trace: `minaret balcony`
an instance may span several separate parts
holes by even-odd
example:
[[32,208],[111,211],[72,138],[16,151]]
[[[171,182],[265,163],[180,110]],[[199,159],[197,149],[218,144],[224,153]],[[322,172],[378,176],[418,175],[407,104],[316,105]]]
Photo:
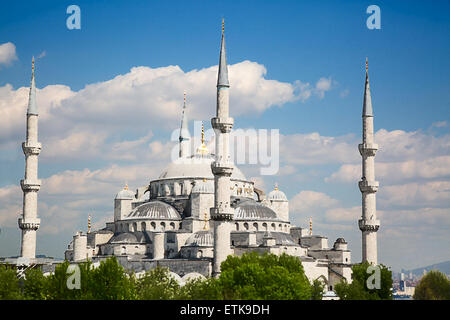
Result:
[[360,144],[358,146],[359,151],[362,156],[375,156],[376,152],[378,149],[378,144],[364,143]]
[[219,117],[215,117],[211,119],[211,124],[214,129],[218,129],[219,130],[223,133],[227,133],[231,131],[232,128],[234,123],[234,119],[230,117],[226,118]]
[[26,180],[20,180],[21,187],[23,191],[38,191],[40,188],[41,184],[41,180],[24,179]]
[[19,216],[18,222],[19,228],[22,230],[37,230],[40,226],[40,219],[38,218],[26,218],[26,219],[21,216],[20,218]]
[[22,149],[25,155],[39,155],[41,151],[42,147],[42,144],[38,142],[36,143],[23,142],[22,145]]
[[217,160],[211,163],[211,169],[214,175],[220,175],[231,176],[231,175],[233,171],[234,167],[232,163],[227,161],[217,161]]
[[380,226],[380,220],[369,220],[361,219],[359,220],[358,221],[359,229],[362,231],[370,231],[377,232]]
[[360,181],[359,180],[358,186],[359,184],[359,188],[362,193],[374,193],[378,191],[379,186],[379,182],[377,181],[369,181],[365,179],[364,179]]
[[234,210],[231,208],[230,207],[226,208],[221,207],[217,208],[213,207],[214,208],[210,208],[210,215],[212,220],[221,221],[228,221],[233,220],[234,214]]

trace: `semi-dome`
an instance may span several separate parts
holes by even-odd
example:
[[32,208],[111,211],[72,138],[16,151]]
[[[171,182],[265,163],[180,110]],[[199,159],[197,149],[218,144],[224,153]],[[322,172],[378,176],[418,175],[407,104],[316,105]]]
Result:
[[139,242],[136,236],[132,233],[125,232],[127,233],[121,233],[112,237],[109,241],[109,243],[119,243],[124,244],[124,243],[128,244],[133,243],[139,243]]
[[214,242],[214,238],[212,232],[208,230],[203,230],[195,233],[188,238],[185,243],[185,246],[194,246],[209,247],[213,246]]
[[191,192],[193,193],[212,194],[214,193],[214,183],[211,181],[206,181],[206,179],[201,182],[197,182],[194,187],[193,187]]
[[276,213],[271,209],[267,207],[260,203],[253,200],[248,200],[238,203],[235,208],[235,213],[234,220],[259,220],[274,219],[278,219]]
[[267,197],[267,200],[272,201],[288,201],[286,196],[283,192],[279,190],[277,185],[276,185],[274,190],[269,193]]
[[143,218],[148,219],[162,219],[177,220],[181,219],[181,217],[177,210],[172,206],[164,202],[160,201],[151,201],[143,204],[135,208],[131,212],[127,217],[127,219]]
[[[214,176],[211,170],[211,164],[214,160],[214,157],[210,155],[206,155],[200,156],[197,155],[189,158],[180,158],[176,160],[171,162],[163,171],[159,177],[159,179],[163,179],[184,178],[188,177],[191,178],[208,178],[212,179]],[[238,180],[247,181],[247,180],[243,173],[235,166],[231,176],[231,180]]]
[[151,238],[151,236],[149,232],[143,232],[137,231],[139,232],[125,232],[114,235],[108,242],[108,243],[113,244],[129,244],[142,243],[140,244],[148,243],[152,243]]

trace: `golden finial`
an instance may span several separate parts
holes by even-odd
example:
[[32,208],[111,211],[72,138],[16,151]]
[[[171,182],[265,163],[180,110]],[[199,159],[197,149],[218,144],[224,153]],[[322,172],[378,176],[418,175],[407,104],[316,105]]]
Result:
[[312,217],[310,217],[310,235],[312,235]]
[[124,190],[128,190],[128,185],[127,182],[124,188]]
[[91,216],[89,213],[88,222],[88,229],[87,233],[90,233],[91,227]]
[[225,29],[224,24],[224,18],[222,18],[222,33],[224,33],[224,27]]
[[207,218],[207,214],[205,211],[204,217],[204,221],[205,223],[203,229],[206,230],[207,230],[207,220],[208,222]]
[[205,142],[204,137],[204,130],[203,121],[202,123],[201,140],[201,144],[197,149],[197,153],[200,154],[205,155],[203,154],[208,154],[209,151],[208,150],[204,142]]
[[368,59],[366,56],[366,73],[368,70]]
[[278,183],[275,183],[275,185],[274,190],[277,191],[278,191]]

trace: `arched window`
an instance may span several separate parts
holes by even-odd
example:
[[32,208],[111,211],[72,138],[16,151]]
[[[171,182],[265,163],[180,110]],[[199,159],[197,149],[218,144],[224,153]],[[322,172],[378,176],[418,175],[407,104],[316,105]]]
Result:
[[147,223],[143,222],[141,224],[141,231],[146,231],[146,224]]
[[166,226],[165,223],[166,222],[162,222],[160,223],[161,231],[165,231]]
[[235,227],[236,231],[239,231],[239,224],[237,223],[235,223]]
[[258,224],[256,223],[254,223],[253,226],[256,231],[258,231]]
[[136,232],[137,230],[137,224],[135,221],[133,224],[133,228],[132,226],[133,230],[131,231]]
[[152,230],[155,230],[156,228],[156,223],[155,222],[151,222],[151,226]]
[[170,230],[175,230],[175,224],[176,223],[172,222],[170,224]]
[[275,223],[273,223],[272,222],[271,227],[274,232],[276,230],[276,226]]
[[248,223],[244,223],[244,226],[245,230],[249,230],[249,226]]
[[263,226],[262,224],[264,231],[267,231],[268,230],[267,225],[267,223],[263,223]]

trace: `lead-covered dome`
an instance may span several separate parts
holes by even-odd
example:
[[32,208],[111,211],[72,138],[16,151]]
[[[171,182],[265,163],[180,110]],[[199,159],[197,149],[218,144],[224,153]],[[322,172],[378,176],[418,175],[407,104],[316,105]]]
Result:
[[127,219],[143,218],[148,219],[155,219],[176,220],[180,220],[181,217],[177,210],[172,206],[164,202],[160,201],[151,201],[143,204],[135,208],[131,212],[127,217]]
[[[214,160],[214,157],[210,155],[206,155],[200,156],[197,155],[189,158],[178,158],[177,160],[173,161],[165,168],[161,174],[158,179],[188,178],[215,178],[211,170],[211,164]],[[238,180],[247,181],[247,180],[243,173],[235,166],[234,167],[231,177],[232,180]]]
[[277,215],[273,210],[262,204],[253,200],[249,200],[238,203],[235,207],[235,211],[234,220],[265,220],[278,219]]
[[212,232],[208,230],[203,230],[195,233],[188,238],[185,243],[185,246],[194,246],[209,247],[213,246],[214,242],[214,238]]
[[131,200],[135,198],[135,193],[132,191],[128,189],[128,185],[126,185],[125,188],[118,192],[115,198],[115,199],[120,200]]
[[267,199],[267,200],[272,201],[288,201],[287,197],[286,196],[283,192],[279,190],[277,185],[275,185],[275,189],[268,194]]

